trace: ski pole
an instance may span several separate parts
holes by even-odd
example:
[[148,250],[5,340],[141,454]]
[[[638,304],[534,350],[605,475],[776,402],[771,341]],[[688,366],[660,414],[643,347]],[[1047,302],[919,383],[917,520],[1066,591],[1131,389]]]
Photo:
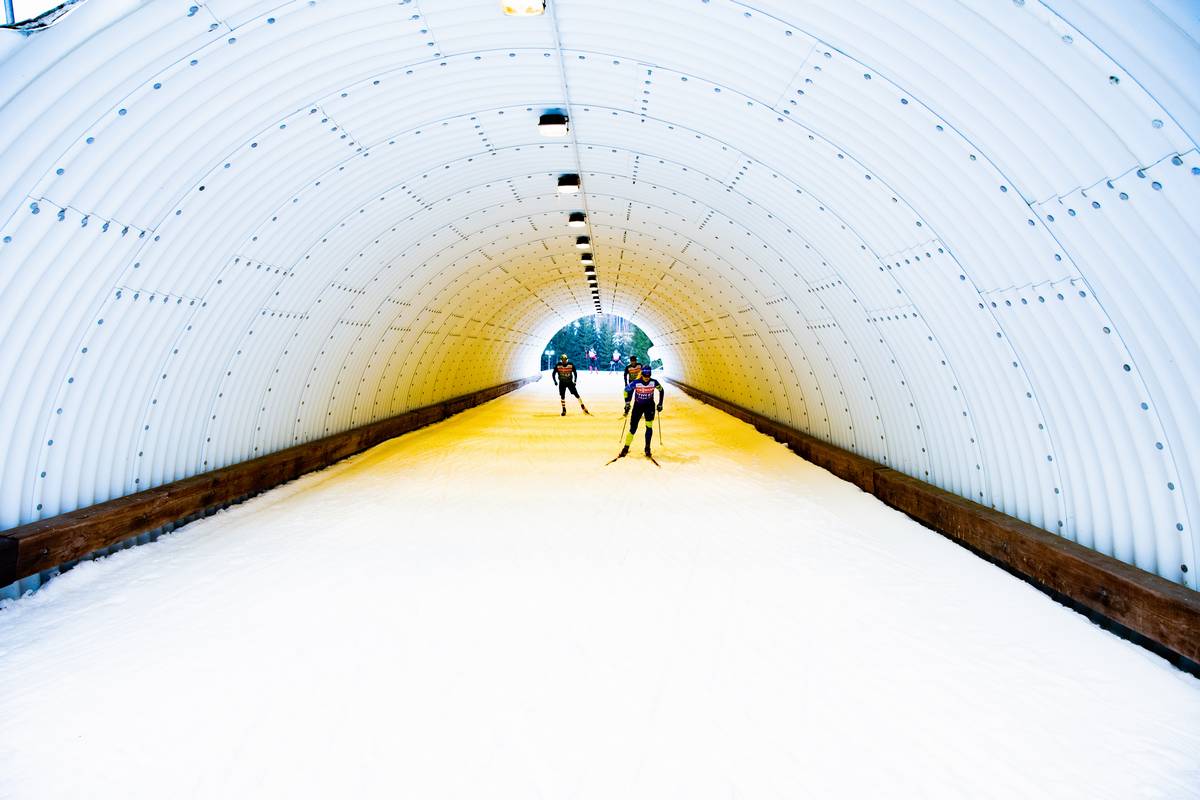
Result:
[[623,442],[624,435],[625,431],[626,422],[628,418],[628,414],[624,414],[621,420],[621,427],[619,433],[619,442]]
[[660,411],[658,418],[658,426],[659,440],[660,448],[664,447],[663,443],[662,420],[662,415]]

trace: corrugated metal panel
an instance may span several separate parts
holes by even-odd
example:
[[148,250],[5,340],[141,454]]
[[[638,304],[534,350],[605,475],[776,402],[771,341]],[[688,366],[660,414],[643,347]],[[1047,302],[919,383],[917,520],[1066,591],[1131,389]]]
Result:
[[[151,0],[139,3],[86,3],[34,36],[0,31],[0,366],[11,378],[0,396],[0,525],[5,527],[204,471],[510,379],[533,369],[552,330],[592,309],[565,214],[587,207],[604,309],[633,318],[674,354],[677,373],[693,385],[1195,588],[1198,429],[1193,400],[1200,392],[1197,267],[1200,182],[1195,99],[1184,89],[1200,62],[1183,7],[1141,0],[1090,7],[1068,0],[910,2],[733,0],[555,0],[543,18],[505,19],[494,0],[288,2]],[[537,115],[566,108],[575,130],[565,141],[537,136]],[[557,196],[556,175],[581,172],[584,197]]]

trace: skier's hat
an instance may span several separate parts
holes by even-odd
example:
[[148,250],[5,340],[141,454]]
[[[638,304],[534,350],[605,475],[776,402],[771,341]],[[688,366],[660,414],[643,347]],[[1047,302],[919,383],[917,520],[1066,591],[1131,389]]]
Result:
[[565,361],[569,360],[568,359],[568,354],[564,353],[560,355],[560,360]]
[[648,365],[643,365],[641,368],[641,374],[644,376],[650,376],[652,373],[652,368]]
[[636,362],[637,360],[637,356],[632,354],[628,357],[631,362]]

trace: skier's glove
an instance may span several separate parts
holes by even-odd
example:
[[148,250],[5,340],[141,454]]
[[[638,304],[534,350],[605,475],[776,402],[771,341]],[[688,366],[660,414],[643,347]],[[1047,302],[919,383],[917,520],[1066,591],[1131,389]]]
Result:
[[660,402],[656,407],[658,412],[662,412],[663,408],[663,406]]
[[625,403],[624,408],[624,415],[628,415],[630,411],[630,405],[629,403]]

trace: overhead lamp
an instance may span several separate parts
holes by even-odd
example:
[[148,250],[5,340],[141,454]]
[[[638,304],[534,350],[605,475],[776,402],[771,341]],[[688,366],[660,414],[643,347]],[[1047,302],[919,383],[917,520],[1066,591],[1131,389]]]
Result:
[[585,266],[593,265],[594,261],[591,253],[584,253],[581,257],[581,264]]
[[586,215],[582,212],[571,212],[569,216],[568,223],[568,227],[581,228],[586,226]]
[[587,250],[590,245],[590,237],[586,236],[579,236],[576,240],[576,248],[580,250]]
[[569,130],[568,120],[567,116],[561,113],[547,113],[541,115],[539,119],[538,128],[539,133],[544,136],[556,138],[564,137],[568,134]]
[[584,266],[584,272],[588,274],[595,274],[595,268],[594,264],[590,264]]
[[580,178],[578,174],[563,174],[558,179],[558,193],[563,194],[570,194],[577,193],[580,189]]
[[505,15],[512,16],[535,16],[544,14],[546,5],[545,0],[517,0],[514,2],[503,2],[502,7]]

